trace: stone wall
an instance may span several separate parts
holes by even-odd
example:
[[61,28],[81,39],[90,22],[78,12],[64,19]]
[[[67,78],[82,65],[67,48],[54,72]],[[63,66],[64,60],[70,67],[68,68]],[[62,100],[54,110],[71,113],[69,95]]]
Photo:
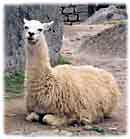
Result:
[[62,13],[65,24],[70,24],[79,23],[83,21],[89,16],[88,11],[88,5],[64,5],[62,6],[61,7],[61,13]]
[[62,5],[61,8],[61,12],[63,16],[64,23],[69,25],[81,23],[81,22],[85,21],[97,11],[101,9],[102,8],[106,8],[110,6],[110,5],[114,5],[116,7],[121,9],[125,9],[126,11],[126,5],[124,4],[107,4],[103,3],[105,4],[89,4],[71,5],[73,4],[69,5]]
[[50,48],[49,51],[51,59],[51,64],[54,65],[55,65],[57,61],[59,56],[59,52],[62,45],[63,27],[63,22],[60,10],[60,7],[55,5],[14,5],[12,6],[6,5],[4,9],[5,13],[5,71],[12,72],[16,72],[14,71],[24,69],[25,59],[24,50],[23,46],[24,46],[23,36],[22,38],[23,26],[23,18],[40,20],[40,21],[44,22],[48,22],[52,20],[54,21],[54,25],[49,32],[46,32],[46,36],[49,47]]

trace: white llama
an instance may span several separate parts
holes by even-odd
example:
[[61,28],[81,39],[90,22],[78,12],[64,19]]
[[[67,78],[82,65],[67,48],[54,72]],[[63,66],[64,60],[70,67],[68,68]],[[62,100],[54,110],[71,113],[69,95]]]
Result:
[[75,120],[86,124],[94,122],[98,118],[102,118],[105,116],[109,116],[114,109],[117,105],[120,94],[118,87],[115,80],[111,74],[101,69],[96,68],[92,66],[81,66],[63,65],[52,68],[49,61],[48,48],[45,36],[44,31],[49,29],[52,25],[53,21],[49,23],[42,23],[38,21],[34,20],[27,21],[29,20],[24,19],[24,35],[26,54],[26,77],[25,81],[26,85],[26,93],[25,98],[26,102],[26,106],[28,113],[26,120],[30,121],[39,119],[38,113],[44,113],[45,115],[42,120],[48,124],[58,126],[68,124]]

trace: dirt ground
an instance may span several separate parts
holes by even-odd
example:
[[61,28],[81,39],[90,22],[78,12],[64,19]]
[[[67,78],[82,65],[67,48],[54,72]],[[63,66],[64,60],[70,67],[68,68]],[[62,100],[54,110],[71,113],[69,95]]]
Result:
[[5,104],[5,133],[8,134],[14,134],[30,136],[46,135],[55,136],[53,135],[72,136],[97,135],[119,135],[126,134],[127,130],[127,96],[127,58],[118,56],[110,55],[104,56],[97,53],[99,52],[94,51],[96,50],[85,53],[80,51],[78,54],[79,47],[80,47],[82,43],[82,39],[84,34],[90,36],[94,35],[98,32],[100,32],[105,29],[111,26],[111,25],[106,26],[102,25],[97,25],[99,26],[87,26],[83,27],[85,26],[65,26],[64,31],[63,47],[61,51],[62,55],[74,65],[78,65],[89,64],[102,68],[103,68],[113,73],[113,74],[117,80],[118,83],[122,94],[120,106],[119,110],[113,113],[111,118],[106,119],[102,122],[91,125],[94,128],[89,129],[84,127],[75,126],[65,127],[58,128],[40,124],[41,123],[32,122],[32,123],[25,121],[26,109],[25,111],[23,96],[9,99],[6,99]]

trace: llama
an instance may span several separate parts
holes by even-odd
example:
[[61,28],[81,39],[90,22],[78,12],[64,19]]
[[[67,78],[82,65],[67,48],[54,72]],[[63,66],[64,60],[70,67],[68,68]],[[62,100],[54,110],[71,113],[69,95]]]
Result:
[[117,84],[112,74],[102,69],[97,68],[89,65],[80,66],[64,65],[59,65],[52,68],[50,64],[48,52],[48,48],[45,36],[43,32],[47,30],[55,23],[52,21],[48,23],[41,23],[40,21],[32,20],[28,20],[24,19],[24,34],[26,57],[26,77],[25,81],[26,85],[26,92],[25,96],[26,106],[28,114],[27,115],[26,120],[31,121],[39,119],[39,113],[46,115],[42,119],[42,121],[50,125],[54,125],[59,126],[69,124],[73,122],[73,121],[77,121],[81,123],[87,124],[91,123],[95,121],[99,118],[103,118],[106,116],[110,116],[117,106],[119,101],[120,96],[120,92],[118,88]]

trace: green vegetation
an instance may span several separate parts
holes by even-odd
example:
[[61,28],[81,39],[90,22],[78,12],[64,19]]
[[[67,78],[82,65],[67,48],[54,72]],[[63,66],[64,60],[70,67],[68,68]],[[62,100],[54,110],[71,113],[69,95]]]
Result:
[[104,21],[103,24],[128,24],[128,21],[126,20],[112,20],[108,21]]
[[89,127],[85,128],[89,131],[94,131],[102,135],[104,135],[106,131],[105,130],[104,128],[97,126],[91,126],[88,128]]
[[93,127],[92,130],[97,132],[101,134],[105,134],[103,133],[105,132],[103,128],[99,127]]
[[70,64],[72,64],[70,62],[65,59],[62,55],[60,55],[58,61],[57,65]]
[[[5,92],[10,94],[11,93],[15,95],[18,95],[22,93],[24,88],[24,72],[20,71],[15,72],[17,73],[9,74],[10,75],[5,74],[4,78],[5,88]],[[64,57],[60,55],[58,62],[58,66],[60,64],[70,64],[70,62],[69,62],[63,58]]]
[[10,93],[14,93],[18,94],[23,92],[24,86],[23,87],[24,83],[24,73],[20,71],[18,72],[17,72],[13,74],[5,75],[4,79],[5,83],[5,91]]

